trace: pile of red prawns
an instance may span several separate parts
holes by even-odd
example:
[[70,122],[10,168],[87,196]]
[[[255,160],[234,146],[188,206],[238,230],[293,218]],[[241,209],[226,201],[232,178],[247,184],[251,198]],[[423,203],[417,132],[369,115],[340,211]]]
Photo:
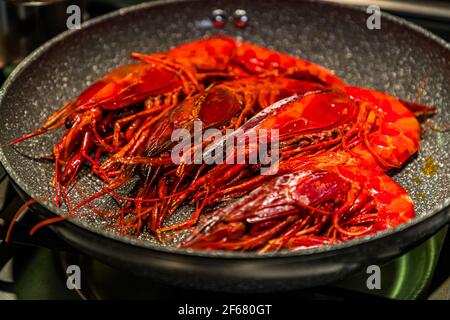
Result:
[[[166,52],[149,54],[131,53],[134,62],[111,71],[57,111],[39,129],[12,142],[14,144],[60,127],[66,126],[65,134],[53,148],[55,201],[58,206],[65,201],[71,215],[103,196],[114,197],[121,208],[108,213],[115,220],[114,227],[124,235],[137,236],[146,231],[165,241],[181,233],[188,234],[177,246],[211,250],[264,251],[288,250],[337,243],[397,226],[414,217],[414,205],[407,192],[384,173],[402,166],[419,148],[420,127],[415,115],[430,112],[430,108],[409,102],[401,101],[387,94],[367,89],[349,86],[330,71],[316,64],[272,50],[223,36],[183,44]],[[279,158],[275,175],[261,174],[261,165],[257,163],[223,164],[175,164],[170,156],[174,144],[170,137],[175,129],[193,130],[194,121],[201,121],[202,129],[216,128],[222,131],[241,128],[245,132],[251,130],[278,129]],[[71,204],[67,195],[76,183],[81,167],[86,167],[105,183],[102,190],[77,204]],[[190,205],[195,208],[189,218],[174,225],[167,225],[168,218],[177,214],[180,206]],[[139,181],[132,192],[125,197],[117,191],[137,176]],[[202,141],[203,148],[214,141]],[[245,150],[247,155],[254,151]]]

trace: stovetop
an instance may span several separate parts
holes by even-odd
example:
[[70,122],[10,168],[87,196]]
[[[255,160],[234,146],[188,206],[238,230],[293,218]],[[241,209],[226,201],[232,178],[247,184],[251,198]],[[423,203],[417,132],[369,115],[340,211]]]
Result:
[[[227,293],[212,293],[178,288],[153,280],[140,278],[131,273],[116,270],[61,244],[57,237],[48,230],[30,242],[24,233],[17,232],[15,238],[17,245],[8,245],[3,242],[6,221],[2,219],[15,213],[22,203],[7,178],[3,179],[4,173],[0,166],[0,300],[9,299],[165,299],[189,297],[190,299],[207,300],[228,297]],[[382,284],[380,290],[369,290],[367,286],[367,273],[363,271],[332,285],[323,287],[275,294],[278,299],[385,299],[450,299],[450,234],[445,227],[430,239],[404,255],[381,266]],[[444,7],[449,10],[442,9],[442,1],[434,6],[427,1],[427,10],[423,10],[425,2],[415,1],[402,2],[396,1],[370,1],[391,12],[404,17],[429,29],[450,42],[450,6]],[[119,7],[143,1],[135,0],[93,0],[86,3],[91,17],[108,12]],[[83,272],[81,289],[69,290],[67,286],[67,269],[68,265],[79,265]],[[9,66],[0,72],[0,84],[13,67]],[[25,216],[23,225],[32,224],[35,217]],[[272,298],[273,294],[253,295],[252,298]],[[364,1],[350,1],[339,1],[365,5]],[[233,294],[233,299],[246,296]],[[27,241],[26,245],[20,244]]]

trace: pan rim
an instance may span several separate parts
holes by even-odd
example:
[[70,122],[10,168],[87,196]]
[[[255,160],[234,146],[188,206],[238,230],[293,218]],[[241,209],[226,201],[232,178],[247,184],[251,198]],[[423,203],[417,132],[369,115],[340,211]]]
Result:
[[[307,256],[341,251],[347,248],[360,245],[381,239],[401,232],[419,224],[439,214],[450,213],[450,198],[447,198],[444,202],[434,208],[429,214],[417,217],[399,226],[382,231],[375,234],[347,241],[339,244],[327,245],[296,251],[271,252],[260,254],[253,252],[230,252],[218,250],[212,251],[204,251],[166,246],[152,243],[147,240],[128,238],[124,237],[113,231],[96,228],[80,220],[69,219],[65,221],[100,236],[127,244],[165,253],[197,257],[214,258],[258,259]],[[93,19],[83,23],[81,29],[65,31],[46,42],[32,52],[16,67],[0,89],[0,106],[9,88],[20,75],[25,70],[44,53],[68,37],[108,20],[145,9],[178,3],[184,3],[202,0],[172,0],[166,1],[160,0],[148,3],[143,3],[120,9]],[[429,31],[413,23],[388,13],[382,12],[383,18],[402,26],[429,39],[450,52],[450,44]],[[11,166],[3,150],[5,146],[0,146],[0,162],[14,182],[29,196],[36,198],[34,192],[17,176],[16,172]],[[359,12],[364,11],[363,8],[325,1],[321,5]],[[39,202],[41,206],[55,215],[61,216],[48,202]],[[448,223],[450,215],[442,224]],[[316,2],[313,0],[306,0],[305,2]]]

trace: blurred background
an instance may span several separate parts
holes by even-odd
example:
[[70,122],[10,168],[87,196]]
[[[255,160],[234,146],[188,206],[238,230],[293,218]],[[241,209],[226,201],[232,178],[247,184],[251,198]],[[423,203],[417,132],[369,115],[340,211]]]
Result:
[[[16,64],[35,48],[53,36],[67,29],[66,20],[69,15],[66,11],[70,5],[77,5],[81,10],[81,19],[85,20],[114,10],[123,7],[147,1],[139,0],[0,0],[0,68],[4,74],[8,74]],[[450,0],[327,0],[331,1],[361,6],[378,5],[382,11],[387,11],[399,15],[419,24],[445,38],[450,39]]]

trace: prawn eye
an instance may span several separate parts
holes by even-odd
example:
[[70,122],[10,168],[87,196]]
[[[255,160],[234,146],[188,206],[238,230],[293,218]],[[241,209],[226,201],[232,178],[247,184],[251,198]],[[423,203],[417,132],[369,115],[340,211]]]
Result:
[[317,171],[307,176],[301,180],[301,182],[296,185],[294,193],[295,200],[301,205],[313,206],[317,208],[329,201],[335,199],[340,198],[340,195],[348,193],[350,185],[336,173],[327,171]]
[[68,118],[65,121],[65,125],[66,129],[69,129],[73,127],[74,123],[74,121],[72,119]]
[[205,126],[211,127],[218,126],[233,118],[241,107],[240,103],[236,97],[235,93],[230,89],[217,86],[211,89],[204,97],[204,99],[201,104],[198,117],[202,121]]

